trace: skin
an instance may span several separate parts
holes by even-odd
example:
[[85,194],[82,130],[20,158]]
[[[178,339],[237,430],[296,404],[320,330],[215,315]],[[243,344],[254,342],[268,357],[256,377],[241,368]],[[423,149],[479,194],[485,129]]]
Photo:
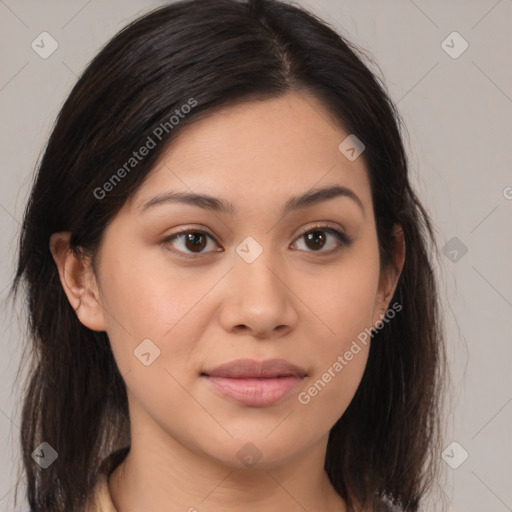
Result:
[[[401,230],[396,230],[395,268],[381,269],[369,180],[362,156],[351,162],[337,148],[348,134],[314,96],[293,92],[275,99],[230,106],[193,124],[180,133],[147,178],[107,227],[94,272],[88,259],[78,260],[67,248],[69,233],[53,234],[51,248],[66,293],[81,322],[92,329],[107,332],[116,361],[127,386],[132,442],[129,455],[110,477],[109,487],[117,512],[152,511],[228,512],[237,510],[252,511],[346,510],[345,503],[329,482],[323,468],[329,431],[347,408],[361,380],[367,360],[369,343],[307,404],[298,402],[298,393],[311,387],[350,347],[364,329],[374,327],[387,310],[404,262],[405,249]],[[240,358],[283,358],[307,370],[300,387],[287,398],[269,407],[247,407],[219,395],[200,375],[201,371]],[[207,194],[230,201],[236,209],[235,215],[177,203],[158,204],[141,213],[142,205],[157,195],[170,190]],[[330,184],[348,187],[359,197],[365,212],[350,197],[338,196],[282,216],[281,209],[289,198]],[[338,246],[336,236],[324,230],[325,246],[308,243],[302,232],[326,224],[354,238],[351,246]],[[183,228],[210,234],[202,253],[194,253],[184,240],[162,241]],[[160,355],[147,367],[134,356],[134,349],[148,337],[160,349]],[[256,260],[248,264],[235,250],[250,235],[264,250]],[[262,458],[249,468],[236,455],[250,441]]]

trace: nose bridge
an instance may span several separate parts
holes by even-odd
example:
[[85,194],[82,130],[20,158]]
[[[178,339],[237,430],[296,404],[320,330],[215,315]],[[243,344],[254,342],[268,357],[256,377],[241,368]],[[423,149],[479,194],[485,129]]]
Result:
[[270,237],[265,237],[265,247],[252,236],[248,236],[236,247],[235,270],[238,277],[242,279],[250,290],[246,290],[249,295],[255,296],[260,292],[266,294],[269,301],[272,297],[270,295],[274,296],[282,294],[282,284],[276,275],[280,266],[278,259],[270,245]]
[[[272,248],[263,246],[254,237],[248,236],[235,249],[234,266],[231,273],[229,300],[224,306],[223,318],[227,331],[237,327],[244,326],[259,335],[267,335],[277,327],[290,326],[296,319],[289,290],[283,281],[284,277],[278,255],[273,252]],[[264,240],[269,241],[270,236]]]

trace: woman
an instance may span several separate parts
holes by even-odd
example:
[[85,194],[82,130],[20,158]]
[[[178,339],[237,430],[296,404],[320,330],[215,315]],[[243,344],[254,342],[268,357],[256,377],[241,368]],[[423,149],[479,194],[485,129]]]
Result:
[[397,113],[384,88],[358,56],[356,48],[307,11],[277,1],[191,0],[162,7],[140,18],[118,33],[88,66],[64,104],[45,150],[25,213],[14,292],[25,282],[34,358],[24,401],[22,447],[31,510],[187,511],[276,510],[418,510],[437,475],[444,346],[429,245],[435,246],[430,219],[411,188]]

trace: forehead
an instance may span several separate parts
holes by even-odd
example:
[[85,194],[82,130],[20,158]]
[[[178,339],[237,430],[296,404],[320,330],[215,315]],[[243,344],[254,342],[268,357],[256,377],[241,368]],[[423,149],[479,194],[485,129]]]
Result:
[[139,211],[150,197],[172,190],[226,197],[236,210],[274,203],[282,205],[291,196],[303,193],[308,190],[337,184],[354,191],[365,205],[371,204],[371,192],[365,163],[362,157],[351,160],[339,149],[340,145],[349,135],[324,105],[312,95],[293,92],[276,98],[242,103],[221,109],[189,125],[173,140],[143,184],[131,199],[130,208]]

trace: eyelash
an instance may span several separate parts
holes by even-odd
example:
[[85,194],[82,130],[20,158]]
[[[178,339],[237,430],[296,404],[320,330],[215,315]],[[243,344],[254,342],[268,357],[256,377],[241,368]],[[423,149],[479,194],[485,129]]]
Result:
[[[296,241],[307,234],[317,231],[321,231],[332,234],[338,241],[338,246],[333,250],[326,251],[320,250],[317,251],[311,250],[304,252],[329,255],[339,251],[343,248],[351,245],[354,239],[346,234],[325,224],[319,224],[305,228],[299,236],[295,239]],[[218,245],[213,236],[204,231],[196,229],[184,229],[165,238],[162,243],[167,246],[174,240],[183,235],[192,233],[197,234],[203,234],[210,238]],[[189,253],[173,249],[167,249],[181,257],[197,259],[210,253],[209,252]],[[212,252],[222,252],[220,251],[209,251]]]

